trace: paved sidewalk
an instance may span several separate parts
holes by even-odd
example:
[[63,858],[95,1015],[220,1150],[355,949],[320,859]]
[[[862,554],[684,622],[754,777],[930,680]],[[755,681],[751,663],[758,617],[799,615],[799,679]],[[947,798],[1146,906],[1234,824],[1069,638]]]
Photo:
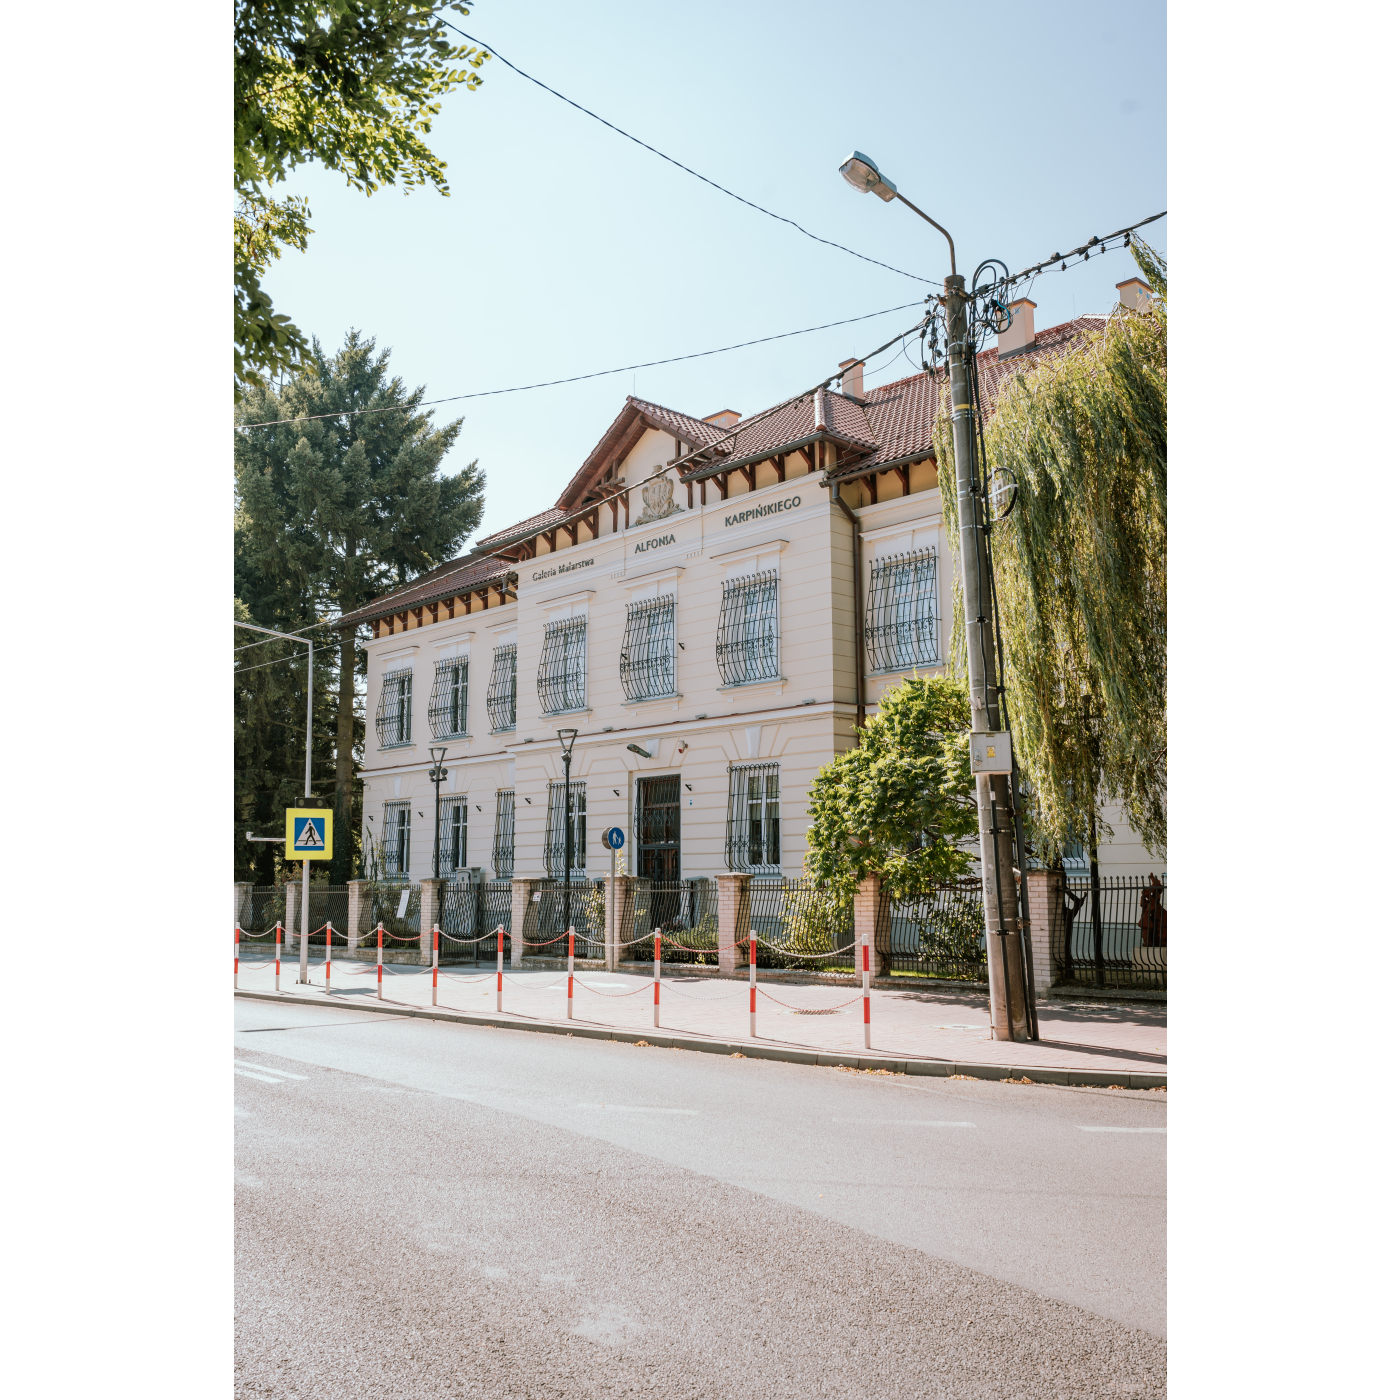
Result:
[[[575,975],[574,1021],[566,1021],[566,973],[558,971],[506,971],[502,1015],[495,1016],[495,971],[456,968],[439,971],[438,1010],[489,1018],[524,1028],[594,1030],[653,1040],[659,1035],[853,1056],[1005,1066],[1011,1072],[1029,1069],[1166,1076],[1167,1009],[1159,1005],[1128,1006],[1067,1002],[1038,1002],[1041,1041],[1037,1043],[996,1042],[991,1038],[986,994],[919,988],[871,991],[871,1050],[864,1049],[859,987],[759,982],[757,1042],[749,1042],[748,981],[689,976],[663,966],[660,1029],[654,1028],[651,975],[589,971]],[[283,958],[280,990],[284,996],[405,1010],[431,1008],[431,970],[385,964],[383,1003],[376,999],[376,965],[341,961],[332,963],[331,990],[327,996],[323,960],[310,962],[311,986],[297,986],[297,960]],[[264,994],[273,993],[272,959],[253,958],[242,961],[239,990]]]

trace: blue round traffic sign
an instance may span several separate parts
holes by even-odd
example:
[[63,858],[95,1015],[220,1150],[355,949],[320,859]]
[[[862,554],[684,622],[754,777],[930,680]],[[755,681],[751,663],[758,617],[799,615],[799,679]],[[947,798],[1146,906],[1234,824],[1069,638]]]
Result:
[[609,848],[617,851],[625,845],[625,833],[621,827],[612,827],[605,832],[604,839]]

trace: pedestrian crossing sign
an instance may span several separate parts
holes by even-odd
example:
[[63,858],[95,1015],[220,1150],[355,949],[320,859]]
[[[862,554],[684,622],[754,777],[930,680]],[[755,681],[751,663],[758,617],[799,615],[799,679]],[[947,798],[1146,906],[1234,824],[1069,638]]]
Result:
[[331,860],[333,835],[332,810],[326,809],[295,808],[286,810],[286,860]]

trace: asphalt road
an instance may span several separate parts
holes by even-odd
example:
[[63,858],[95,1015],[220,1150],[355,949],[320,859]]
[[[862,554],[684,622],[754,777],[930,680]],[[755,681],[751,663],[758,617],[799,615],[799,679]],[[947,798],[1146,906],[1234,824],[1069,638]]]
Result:
[[996,1397],[1165,1396],[1165,1094],[891,1077],[522,1032],[375,1017],[348,1008],[235,1003],[237,1397],[697,1397]]

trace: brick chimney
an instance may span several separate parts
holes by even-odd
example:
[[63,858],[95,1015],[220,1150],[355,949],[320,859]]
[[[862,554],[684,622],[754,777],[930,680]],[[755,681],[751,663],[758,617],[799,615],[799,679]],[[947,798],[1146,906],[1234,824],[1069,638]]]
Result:
[[841,393],[859,399],[863,399],[863,378],[864,362],[852,359],[841,361],[838,367],[842,370]]
[[1003,359],[1033,347],[1035,342],[1034,311],[1037,304],[1025,297],[1010,304],[1012,320],[1009,330],[998,336],[998,358]]
[[1151,303],[1151,293],[1149,288],[1140,278],[1134,277],[1115,285],[1119,295],[1119,301],[1122,306],[1133,311],[1146,311]]
[[738,411],[726,409],[705,416],[701,421],[707,422],[725,429],[730,428],[740,420],[741,416]]

